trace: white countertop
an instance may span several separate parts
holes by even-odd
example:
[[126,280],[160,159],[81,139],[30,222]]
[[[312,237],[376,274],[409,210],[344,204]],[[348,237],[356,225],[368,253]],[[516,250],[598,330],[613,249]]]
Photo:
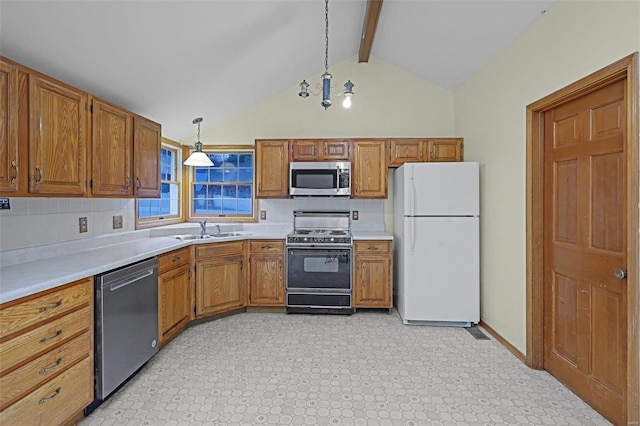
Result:
[[[222,232],[241,232],[246,235],[223,238],[183,241],[171,237],[171,235],[196,233],[200,230],[198,224],[183,224],[140,231],[135,231],[123,236],[114,235],[41,246],[31,249],[19,249],[13,255],[5,253],[0,271],[0,304],[11,301],[78,280],[156,256],[169,251],[194,244],[208,244],[227,241],[254,239],[284,239],[291,230],[287,225],[273,226],[249,226],[223,227]],[[392,240],[393,236],[383,231],[368,229],[352,230],[354,240]],[[212,233],[216,231],[210,228],[207,231]]]

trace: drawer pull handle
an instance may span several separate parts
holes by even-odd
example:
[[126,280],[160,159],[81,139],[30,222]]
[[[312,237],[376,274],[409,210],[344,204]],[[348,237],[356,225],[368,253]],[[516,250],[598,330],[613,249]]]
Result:
[[54,335],[49,337],[43,338],[40,339],[40,343],[44,343],[58,337],[62,334],[62,330],[58,330]]
[[268,246],[262,246],[261,249],[270,249],[273,247],[270,245],[266,245]]
[[62,361],[62,358],[58,358],[54,364],[52,366],[43,368],[38,372],[41,374],[43,374],[48,372],[54,369],[59,366]]
[[52,306],[44,307],[39,308],[39,312],[44,312],[48,310],[54,309],[60,306],[61,306],[62,302],[60,300],[53,305]]
[[41,404],[45,403],[50,400],[56,397],[60,392],[61,391],[61,387],[58,387],[55,391],[51,396],[40,399],[38,403]]

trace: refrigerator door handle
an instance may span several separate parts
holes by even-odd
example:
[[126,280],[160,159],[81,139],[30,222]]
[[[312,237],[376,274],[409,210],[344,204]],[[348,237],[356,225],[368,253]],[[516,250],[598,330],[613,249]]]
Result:
[[415,180],[412,176],[410,179],[411,183],[410,204],[410,215],[413,216],[415,215],[415,203],[417,194],[416,191]]
[[409,225],[410,251],[410,255],[414,255],[415,247],[415,218],[416,217],[413,216],[409,217]]

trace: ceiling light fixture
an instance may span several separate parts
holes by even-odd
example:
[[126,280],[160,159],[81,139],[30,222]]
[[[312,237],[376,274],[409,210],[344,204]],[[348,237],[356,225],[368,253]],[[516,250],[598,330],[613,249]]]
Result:
[[[328,17],[328,0],[325,0],[325,71],[322,75],[322,98],[321,105],[326,110],[332,105],[331,96],[331,80],[332,76],[328,71],[328,28],[329,24]],[[345,89],[336,95],[344,95],[343,107],[348,108],[351,106],[351,98],[353,95],[353,89],[354,85],[349,79],[344,85]],[[315,96],[320,95],[309,91],[309,84],[304,80],[299,84],[300,88],[299,96],[306,99],[311,93]]]
[[196,118],[192,121],[193,124],[197,124],[197,140],[195,144],[195,149],[188,158],[183,164],[187,166],[199,166],[204,167],[213,166],[213,163],[208,156],[208,155],[202,152],[202,144],[200,141],[200,124],[204,119],[200,117]]

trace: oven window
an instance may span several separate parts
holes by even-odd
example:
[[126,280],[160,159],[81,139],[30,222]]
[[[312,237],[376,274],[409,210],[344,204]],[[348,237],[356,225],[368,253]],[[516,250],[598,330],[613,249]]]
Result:
[[337,256],[327,256],[323,258],[313,257],[308,257],[304,258],[304,272],[334,273],[339,272],[339,260]]
[[321,189],[329,189],[337,187],[337,172],[334,170],[295,170],[292,175],[292,183],[293,187],[298,188]]

